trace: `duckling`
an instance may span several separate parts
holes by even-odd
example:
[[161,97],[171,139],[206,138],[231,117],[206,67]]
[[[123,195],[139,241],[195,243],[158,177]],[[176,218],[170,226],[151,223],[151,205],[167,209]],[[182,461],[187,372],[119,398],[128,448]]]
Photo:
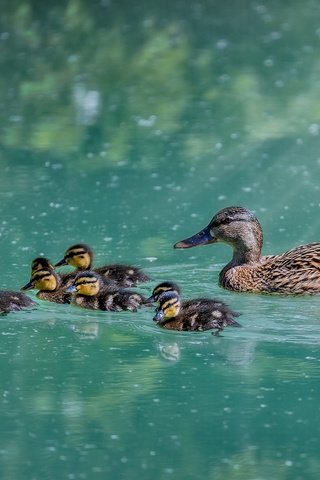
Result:
[[[112,264],[94,268],[94,271],[100,275],[114,281],[118,287],[131,287],[143,282],[150,280],[148,276],[139,268],[135,266],[118,264]],[[92,267],[93,253],[90,247],[85,244],[77,244],[68,248],[63,259],[56,263],[56,267],[68,264],[76,268],[77,271],[90,270]]]
[[[31,276],[36,272],[43,269],[49,269],[54,270],[54,265],[50,262],[48,258],[44,257],[37,257],[32,261],[31,266]],[[61,286],[66,287],[71,285],[76,275],[76,272],[73,272],[69,273],[59,274],[59,278],[60,280]]]
[[0,314],[3,314],[15,311],[19,311],[27,308],[36,306],[36,303],[29,297],[23,293],[14,291],[0,290]]
[[282,254],[262,256],[263,233],[260,223],[252,211],[242,207],[233,206],[222,209],[213,217],[208,226],[196,234],[175,244],[173,248],[182,249],[212,243],[222,242],[230,245],[233,249],[233,256],[231,260],[221,271],[219,277],[220,286],[235,291],[261,293],[274,293],[290,295],[311,295],[320,293],[320,242],[312,243],[296,247]]
[[67,287],[66,292],[75,294],[72,297],[72,304],[88,309],[112,311],[120,311],[124,310],[137,311],[142,305],[146,303],[146,299],[138,293],[133,291],[116,288],[112,285],[110,286],[109,282],[95,271],[84,271],[77,274],[72,286]]
[[180,295],[175,291],[168,290],[160,294],[158,298],[158,306],[153,320],[163,328],[175,330],[196,331],[215,330],[217,335],[227,326],[240,327],[240,325],[234,318],[238,313],[233,311],[223,302],[208,298],[198,298],[181,302]]
[[20,289],[23,290],[35,289],[39,290],[36,294],[38,298],[42,300],[49,301],[61,304],[70,303],[71,301],[71,295],[63,290],[63,288],[60,276],[51,268],[44,268],[37,270],[33,273],[29,282],[24,286]]

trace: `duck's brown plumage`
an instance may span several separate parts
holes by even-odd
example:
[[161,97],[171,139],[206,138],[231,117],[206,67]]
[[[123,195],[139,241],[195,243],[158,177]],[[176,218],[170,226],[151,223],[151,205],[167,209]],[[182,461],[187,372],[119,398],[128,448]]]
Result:
[[[119,287],[124,288],[131,287],[143,282],[147,282],[149,278],[140,268],[132,265],[114,264],[110,264],[99,267],[94,267],[94,271],[98,274],[114,282]],[[72,246],[68,248],[62,260],[56,263],[56,266],[70,265],[76,268],[77,272],[91,270],[93,269],[92,265],[93,261],[93,254],[92,250],[88,245],[80,243]]]
[[212,219],[208,226],[196,234],[175,244],[175,248],[189,248],[194,246],[220,242],[228,243],[233,249],[233,257],[220,273],[219,278],[220,285],[231,290],[246,292],[306,295],[320,294],[320,242],[299,246],[279,255],[260,256],[263,242],[263,235],[260,223],[251,211],[242,207],[227,207],[218,212]]
[[9,312],[22,310],[26,308],[34,307],[36,304],[32,299],[21,292],[12,291],[6,290],[0,290],[0,314],[9,313]]

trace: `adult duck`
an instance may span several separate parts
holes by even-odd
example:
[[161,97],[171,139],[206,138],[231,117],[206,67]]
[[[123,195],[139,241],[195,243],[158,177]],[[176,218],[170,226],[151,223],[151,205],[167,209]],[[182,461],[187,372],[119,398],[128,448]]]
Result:
[[252,211],[242,207],[233,206],[222,209],[214,215],[208,226],[196,234],[175,244],[174,248],[181,249],[213,243],[228,243],[233,249],[233,256],[231,260],[221,271],[219,277],[219,284],[223,287],[234,291],[264,293],[274,293],[292,295],[305,295],[320,294],[320,243],[311,243],[296,247],[282,254],[262,256],[263,234],[260,223]]

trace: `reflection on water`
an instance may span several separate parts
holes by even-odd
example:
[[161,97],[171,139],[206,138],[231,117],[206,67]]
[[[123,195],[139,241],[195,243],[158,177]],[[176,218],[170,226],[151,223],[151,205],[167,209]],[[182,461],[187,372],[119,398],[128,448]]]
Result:
[[95,322],[89,322],[86,324],[77,324],[71,325],[71,328],[74,333],[78,335],[80,339],[87,340],[93,340],[97,338],[99,333],[99,324]]
[[160,354],[163,359],[169,362],[176,362],[180,360],[181,353],[180,348],[177,342],[173,342],[175,343],[168,343],[164,344],[160,343],[158,345],[158,349]]
[[[185,476],[192,470],[192,478],[239,478],[247,468],[252,478],[266,478],[266,472],[275,478],[286,478],[291,468],[310,478],[320,470],[317,457],[319,429],[310,414],[316,408],[319,388],[319,357],[317,343],[307,344],[303,330],[299,339],[281,341],[287,324],[292,325],[290,309],[282,308],[282,320],[272,319],[271,311],[280,309],[285,300],[273,297],[256,297],[251,306],[242,295],[230,295],[242,301],[243,328],[230,330],[217,337],[209,333],[166,332],[154,325],[149,308],[134,314],[130,312],[87,312],[70,306],[41,303],[37,311],[25,315],[11,314],[1,321],[1,333],[4,340],[1,357],[3,394],[1,421],[3,433],[0,452],[2,463],[13,478],[32,477],[33,472],[48,471],[57,477],[92,478],[111,473],[119,478],[129,478],[133,471],[142,478],[158,477]],[[267,324],[270,319],[273,332],[277,321],[282,333],[277,339]],[[295,311],[305,308],[310,302],[296,300]],[[313,325],[305,318],[305,327],[316,334],[317,325]]]

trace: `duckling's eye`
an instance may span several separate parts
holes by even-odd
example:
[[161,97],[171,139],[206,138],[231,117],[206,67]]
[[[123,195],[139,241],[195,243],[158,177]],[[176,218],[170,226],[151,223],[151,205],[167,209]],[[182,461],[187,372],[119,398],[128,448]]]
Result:
[[231,223],[233,219],[230,217],[226,217],[222,223],[225,224],[230,224]]

